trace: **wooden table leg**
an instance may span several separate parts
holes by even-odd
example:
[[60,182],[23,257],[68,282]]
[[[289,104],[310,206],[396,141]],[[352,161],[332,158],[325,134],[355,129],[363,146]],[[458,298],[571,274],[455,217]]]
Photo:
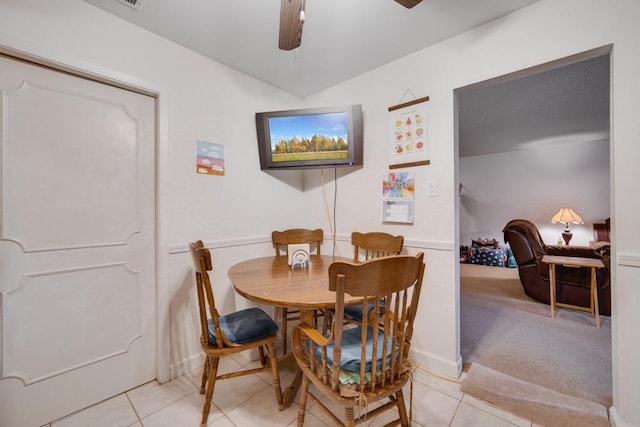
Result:
[[549,266],[550,288],[550,295],[551,317],[552,319],[555,318],[556,304],[556,283],[555,264],[550,262]]
[[300,385],[302,381],[302,372],[300,369],[296,369],[296,373],[292,382],[283,392],[283,403],[284,407],[290,407],[292,404],[299,389]]
[[592,309],[595,313],[596,323],[597,328],[600,328],[599,311],[598,294],[597,296],[596,268],[592,266],[591,271],[591,293]]

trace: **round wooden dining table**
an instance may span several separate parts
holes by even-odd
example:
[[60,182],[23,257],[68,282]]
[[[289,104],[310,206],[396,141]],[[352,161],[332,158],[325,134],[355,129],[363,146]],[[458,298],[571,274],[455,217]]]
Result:
[[[344,261],[351,262],[351,259],[324,255],[318,256],[311,255],[309,266],[302,268],[291,268],[288,264],[286,257],[267,257],[252,259],[238,263],[228,270],[228,275],[236,292],[246,298],[253,301],[286,308],[300,310],[300,321],[309,324],[313,324],[313,310],[331,308],[335,307],[336,293],[328,290],[329,281],[328,268],[334,261]],[[290,406],[300,385],[302,371],[298,370],[292,384],[284,390],[284,400],[285,406]],[[345,295],[345,304],[358,302],[359,300]]]
[[323,255],[319,257],[311,255],[309,267],[299,268],[292,268],[288,265],[286,257],[267,257],[252,259],[238,263],[228,270],[228,274],[233,286],[238,293],[246,298],[258,302],[281,307],[307,309],[329,308],[335,306],[335,293],[328,290],[328,268],[334,261],[344,261],[351,262],[351,259]]

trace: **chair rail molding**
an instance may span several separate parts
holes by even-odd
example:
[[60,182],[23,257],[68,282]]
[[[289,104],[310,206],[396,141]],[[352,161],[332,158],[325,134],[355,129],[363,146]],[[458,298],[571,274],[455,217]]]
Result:
[[[214,249],[262,244],[266,243],[271,244],[271,235],[255,236],[243,238],[239,238],[210,241],[204,241],[206,248]],[[448,242],[421,240],[412,239],[404,241],[404,247],[422,250],[449,251],[454,251],[455,247],[455,242]],[[171,255],[189,252],[188,243],[178,243],[169,245],[169,254]],[[336,234],[335,240],[350,243],[352,236],[345,234]],[[325,241],[329,241],[333,240],[333,235],[325,235]]]
[[632,267],[636,267],[636,268],[640,267],[640,255],[634,254],[626,254],[622,253],[617,255],[617,265],[622,266]]

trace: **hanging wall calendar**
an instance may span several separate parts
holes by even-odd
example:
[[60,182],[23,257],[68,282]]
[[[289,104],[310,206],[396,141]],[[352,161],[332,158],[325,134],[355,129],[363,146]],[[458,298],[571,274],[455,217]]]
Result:
[[414,205],[414,196],[415,178],[413,173],[409,172],[392,172],[387,174],[383,181],[382,192],[382,222],[413,223]]

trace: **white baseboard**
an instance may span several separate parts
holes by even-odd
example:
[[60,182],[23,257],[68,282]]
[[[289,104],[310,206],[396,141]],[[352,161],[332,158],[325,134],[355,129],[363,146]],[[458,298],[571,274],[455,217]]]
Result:
[[617,413],[616,408],[612,406],[609,410],[609,416],[610,422],[612,427],[639,427],[622,421]]
[[440,358],[422,351],[410,350],[410,360],[422,367],[428,371],[453,379],[458,379],[462,372],[462,360],[460,357],[454,362]]
[[200,350],[198,353],[187,358],[175,363],[170,366],[170,379],[172,380],[193,370],[203,366],[204,360],[204,355]]

